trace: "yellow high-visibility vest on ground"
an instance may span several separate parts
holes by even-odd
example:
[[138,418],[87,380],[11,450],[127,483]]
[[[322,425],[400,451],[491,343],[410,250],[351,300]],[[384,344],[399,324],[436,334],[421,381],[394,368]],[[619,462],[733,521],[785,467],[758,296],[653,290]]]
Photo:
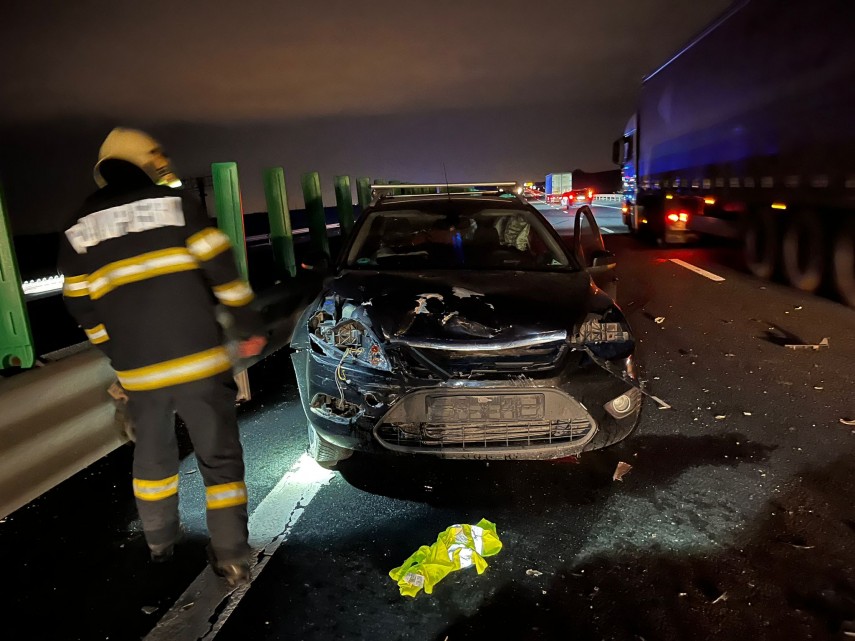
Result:
[[415,597],[422,588],[428,594],[432,594],[434,586],[451,572],[474,565],[479,575],[488,567],[485,558],[496,554],[502,549],[502,544],[498,536],[495,524],[483,518],[477,525],[454,525],[448,528],[439,535],[436,542],[430,546],[422,546],[400,566],[390,571],[389,576],[398,583],[401,595]]

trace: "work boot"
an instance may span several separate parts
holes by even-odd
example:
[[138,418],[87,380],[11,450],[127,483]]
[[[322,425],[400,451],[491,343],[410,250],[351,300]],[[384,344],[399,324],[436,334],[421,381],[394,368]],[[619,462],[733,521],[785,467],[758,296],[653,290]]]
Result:
[[176,537],[169,543],[157,545],[149,545],[151,560],[154,563],[164,563],[169,561],[173,558],[175,545],[184,539],[185,531],[184,524],[180,524],[178,530]]
[[250,583],[250,566],[249,561],[245,559],[241,560],[224,563],[218,561],[210,543],[207,548],[208,558],[210,564],[216,575],[225,579],[230,587],[235,588]]

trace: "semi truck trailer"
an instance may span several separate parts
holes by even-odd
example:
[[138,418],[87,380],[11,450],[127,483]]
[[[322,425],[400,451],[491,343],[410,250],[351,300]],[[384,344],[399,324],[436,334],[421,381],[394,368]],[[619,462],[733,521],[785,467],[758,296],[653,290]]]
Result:
[[814,0],[810,3],[773,0],[744,0],[735,3],[720,17],[643,80],[636,111],[613,148],[613,159],[621,167],[624,196],[624,221],[632,231],[665,243],[686,243],[708,234],[740,239],[748,269],[762,278],[780,277],[803,291],[813,292],[824,286],[833,287],[847,304],[855,306],[855,22],[855,3],[838,0]]

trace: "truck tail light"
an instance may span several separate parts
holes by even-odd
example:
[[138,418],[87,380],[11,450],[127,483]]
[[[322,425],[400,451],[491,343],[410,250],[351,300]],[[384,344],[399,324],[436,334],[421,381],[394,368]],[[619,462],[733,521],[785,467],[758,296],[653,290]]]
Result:
[[623,214],[625,214],[629,212],[629,208],[628,205],[624,204],[621,210]]
[[666,216],[668,221],[672,223],[676,223],[680,222],[684,223],[688,222],[689,217],[688,213],[684,212],[674,213],[672,212]]

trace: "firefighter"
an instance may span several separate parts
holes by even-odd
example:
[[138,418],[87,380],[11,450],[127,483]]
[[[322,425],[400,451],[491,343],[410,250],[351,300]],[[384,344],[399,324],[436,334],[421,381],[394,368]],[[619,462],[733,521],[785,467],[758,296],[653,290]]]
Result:
[[133,469],[133,491],[153,561],[169,560],[181,532],[178,508],[178,450],[173,420],[176,411],[186,423],[206,489],[209,556],[213,569],[233,586],[249,581],[247,502],[243,457],[235,411],[236,388],[231,372],[232,365],[216,315],[217,302],[230,311],[241,340],[239,351],[242,357],[258,354],[266,343],[260,319],[250,304],[255,296],[248,284],[239,277],[228,237],[210,224],[198,201],[173,188],[181,185],[159,143],[143,132],[117,127],[104,140],[93,174],[100,189],[87,199],[65,231],[59,255],[59,270],[65,277],[63,294],[69,309],[92,342],[106,353],[128,398],[128,412],[136,430]]

